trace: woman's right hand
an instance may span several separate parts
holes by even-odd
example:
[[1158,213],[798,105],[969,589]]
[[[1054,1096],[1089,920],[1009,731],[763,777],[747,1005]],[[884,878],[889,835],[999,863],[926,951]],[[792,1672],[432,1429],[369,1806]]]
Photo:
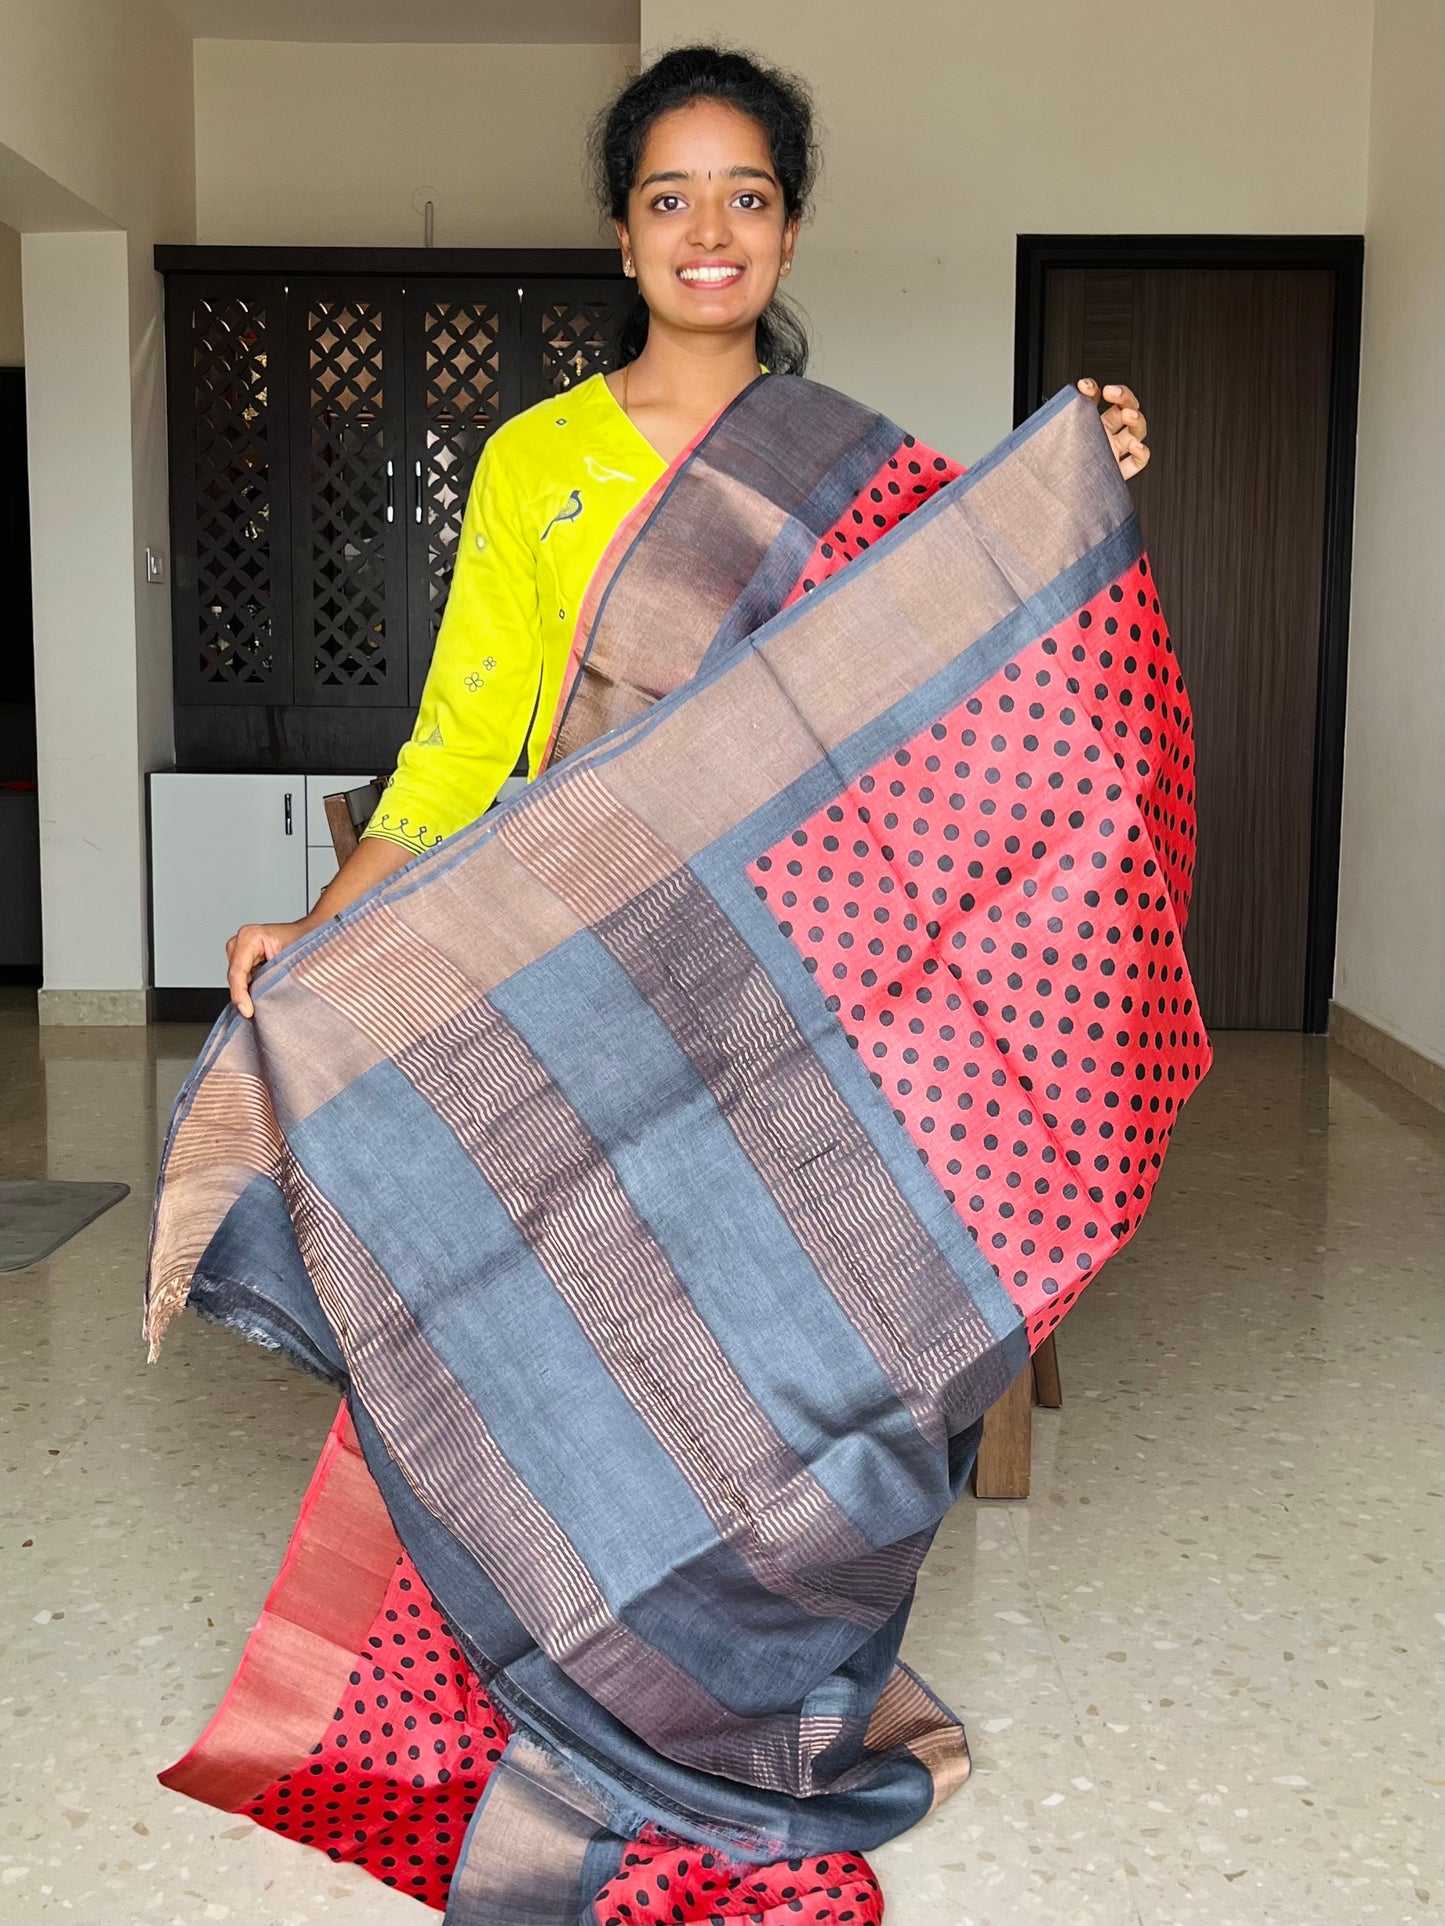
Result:
[[226,943],[230,999],[242,1016],[250,1019],[255,1011],[248,984],[255,971],[305,935],[327,922],[413,858],[414,851],[385,839],[364,837],[322,892],[308,915],[296,921],[245,925]]
[[248,989],[251,977],[262,964],[271,960],[305,933],[309,924],[303,921],[243,925],[226,944],[228,963],[227,981],[231,1001],[243,1017],[250,1018],[254,1013],[254,1005]]

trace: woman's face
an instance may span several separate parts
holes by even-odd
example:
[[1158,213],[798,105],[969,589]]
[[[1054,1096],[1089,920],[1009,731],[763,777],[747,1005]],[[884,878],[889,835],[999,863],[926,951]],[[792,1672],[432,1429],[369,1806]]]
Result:
[[790,261],[798,223],[787,219],[766,136],[754,120],[734,108],[712,101],[697,101],[659,117],[648,134],[629,202],[628,221],[616,225],[625,256],[630,255],[653,320],[682,331],[732,333],[754,324],[772,298],[785,262]]

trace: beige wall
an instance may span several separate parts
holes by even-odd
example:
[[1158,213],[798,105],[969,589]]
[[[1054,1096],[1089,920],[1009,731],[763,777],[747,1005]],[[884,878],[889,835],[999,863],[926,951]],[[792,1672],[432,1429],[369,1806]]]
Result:
[[1445,489],[1441,479],[1445,443],[1445,217],[1442,213],[1445,137],[1442,113],[1445,19],[1438,0],[1379,0],[1375,30],[1366,225],[1366,281],[1336,997],[1344,1006],[1435,1061],[1445,1063],[1445,923],[1441,881],[1445,873]]
[[1371,0],[998,0],[988,4],[919,0],[882,12],[869,0],[641,0],[644,57],[687,39],[720,36],[796,69],[812,84],[825,124],[826,169],[815,226],[804,234],[791,289],[814,319],[817,376],[869,400],[965,459],[986,450],[1011,424],[1015,239],[1018,232],[1358,231],[1363,223]]
[[194,163],[190,42],[161,0],[127,0],[123,7],[83,0],[0,0],[0,219],[22,230],[36,633],[46,1015],[80,1014],[72,992],[124,992],[111,1011],[138,1012],[145,975],[145,873],[142,772],[167,760],[171,738],[169,623],[166,592],[145,586],[139,561],[146,544],[168,549],[160,285],[150,262],[154,243],[194,238]]
[[0,225],[0,366],[24,366],[24,348],[21,286],[20,235],[14,228]]
[[421,245],[423,227],[411,197],[421,185],[437,188],[436,239],[439,246],[597,246],[597,221],[584,183],[583,144],[586,123],[615,87],[637,50],[613,45],[348,45],[202,40],[195,44],[197,223],[201,242],[230,244]]

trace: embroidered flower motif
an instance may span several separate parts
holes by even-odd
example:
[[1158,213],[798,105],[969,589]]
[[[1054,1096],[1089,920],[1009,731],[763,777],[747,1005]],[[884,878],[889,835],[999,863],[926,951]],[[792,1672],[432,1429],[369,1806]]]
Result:
[[490,655],[483,659],[482,667],[485,671],[489,672],[495,669],[497,665],[495,657]]
[[474,671],[466,675],[464,679],[464,685],[468,691],[475,693],[481,688],[482,678],[480,674]]

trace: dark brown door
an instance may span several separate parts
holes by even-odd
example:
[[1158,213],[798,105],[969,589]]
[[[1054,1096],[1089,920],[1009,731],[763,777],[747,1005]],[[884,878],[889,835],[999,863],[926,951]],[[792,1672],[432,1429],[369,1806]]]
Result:
[[521,406],[526,407],[613,367],[613,339],[620,318],[636,297],[632,283],[604,277],[594,279],[529,280],[521,290]]
[[1325,269],[1256,267],[1051,267],[1042,274],[1042,370],[1045,395],[1083,374],[1132,386],[1147,415],[1154,460],[1133,486],[1140,520],[1196,714],[1199,857],[1187,944],[1204,1017],[1213,1028],[1304,1028],[1329,440],[1335,276]]
[[167,361],[173,566],[172,611],[176,699],[181,704],[274,705],[292,701],[290,526],[286,397],[286,294],[279,275],[187,276],[167,289]]
[[348,277],[297,281],[289,288],[294,608],[294,701],[301,705],[396,707],[408,703],[407,647],[403,317],[401,287],[394,280]]

